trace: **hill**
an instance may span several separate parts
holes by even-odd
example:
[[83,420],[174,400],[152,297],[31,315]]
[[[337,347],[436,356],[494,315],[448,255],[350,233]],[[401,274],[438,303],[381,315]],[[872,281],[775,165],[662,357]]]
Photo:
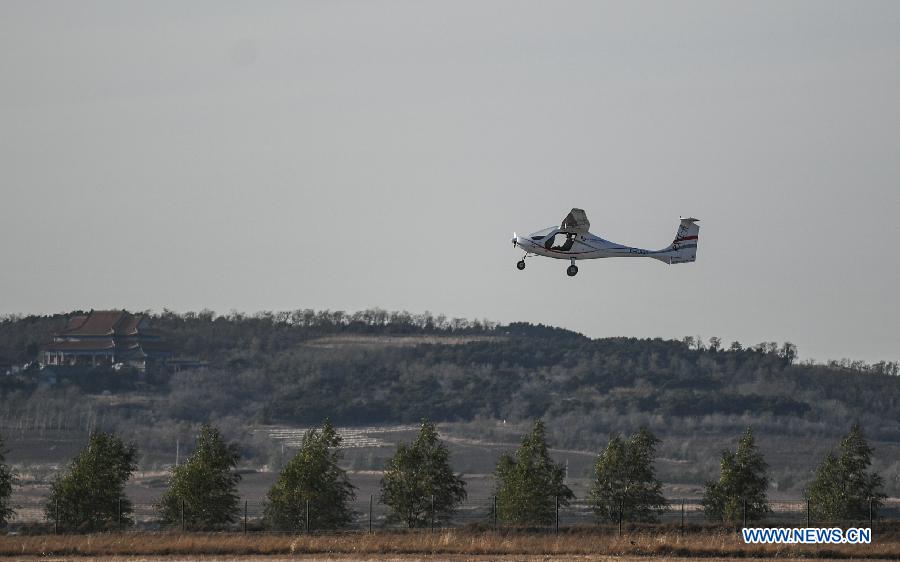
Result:
[[[519,428],[538,417],[547,421],[555,447],[597,452],[612,432],[628,432],[646,424],[664,440],[661,450],[667,464],[662,476],[669,482],[697,485],[716,471],[720,449],[731,445],[744,427],[752,424],[770,461],[778,489],[799,491],[814,465],[856,419],[876,444],[876,465],[885,476],[891,493],[900,493],[900,381],[895,363],[798,363],[792,344],[722,345],[715,337],[709,341],[618,338],[592,339],[564,329],[524,323],[503,324],[376,310],[353,313],[300,310],[291,312],[217,315],[211,312],[150,314],[150,323],[179,354],[206,362],[207,370],[143,374],[102,370],[59,376],[53,385],[42,379],[38,368],[0,378],[0,427],[13,443],[17,435],[30,444],[40,434],[84,432],[96,427],[116,430],[140,443],[147,466],[170,454],[173,441],[189,442],[193,426],[211,420],[241,442],[247,458],[262,464],[271,461],[279,444],[251,428],[267,426],[309,426],[327,417],[344,426],[408,424],[427,416],[462,438],[514,444],[516,433],[497,428]],[[50,316],[7,317],[0,321],[0,356],[18,364],[33,360],[52,332],[65,325],[67,314]]]

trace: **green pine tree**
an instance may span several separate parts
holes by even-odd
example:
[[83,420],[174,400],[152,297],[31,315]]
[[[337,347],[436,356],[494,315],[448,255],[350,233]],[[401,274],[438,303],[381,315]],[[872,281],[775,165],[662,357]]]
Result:
[[132,504],[123,491],[125,484],[136,469],[137,450],[134,444],[127,444],[114,434],[95,430],[90,436],[88,445],[77,454],[64,474],[59,476],[52,482],[45,510],[47,518],[65,529],[77,531],[96,531],[116,528],[131,523]]
[[216,427],[206,424],[201,427],[195,450],[183,464],[172,469],[169,486],[157,505],[164,523],[180,524],[183,514],[185,527],[194,530],[218,529],[236,521],[240,511],[237,485],[241,477],[233,471],[240,457],[236,445],[225,442]]
[[540,420],[535,422],[531,432],[523,437],[521,444],[514,455],[504,454],[500,457],[495,473],[498,517],[506,523],[525,525],[542,525],[551,524],[555,518],[557,503],[561,506],[566,506],[574,496],[573,492],[564,484],[565,470],[563,466],[554,462],[550,456],[546,439],[544,423]]
[[738,522],[743,520],[752,521],[763,519],[770,511],[767,498],[769,482],[767,472],[768,466],[755,443],[751,428],[749,427],[741,438],[736,452],[726,451],[722,452],[720,479],[714,482],[707,482],[702,502],[706,516],[713,521]]
[[409,445],[399,444],[395,453],[388,463],[381,481],[380,500],[389,506],[391,520],[404,522],[410,528],[430,525],[432,517],[436,520],[448,520],[458,504],[467,498],[464,480],[452,471],[449,461],[449,451],[439,438],[434,423],[423,419],[419,436]]
[[5,526],[13,515],[15,511],[11,503],[12,488],[16,478],[13,470],[5,461],[5,455],[8,451],[5,448],[3,439],[0,436],[0,526]]
[[598,518],[611,522],[617,521],[621,515],[623,521],[644,522],[656,522],[661,514],[666,510],[668,503],[662,494],[662,483],[655,475],[653,464],[657,445],[661,442],[647,428],[643,427],[626,441],[619,435],[613,436],[604,451],[599,455],[595,467],[595,481],[589,493],[589,499]]
[[276,530],[296,530],[305,528],[307,517],[311,529],[334,529],[346,526],[352,521],[353,513],[349,503],[356,498],[355,487],[350,483],[345,471],[339,467],[341,438],[329,421],[325,420],[321,430],[311,429],[305,433],[300,450],[283,468],[276,483],[271,487],[267,494],[268,503],[265,512],[265,518],[268,525]]
[[848,435],[839,443],[838,454],[831,452],[826,455],[806,493],[810,506],[812,516],[818,520],[835,520],[864,519],[868,517],[870,508],[875,512],[881,507],[886,496],[879,491],[883,482],[880,474],[868,472],[871,462],[873,450],[866,440],[858,423],[854,423]]

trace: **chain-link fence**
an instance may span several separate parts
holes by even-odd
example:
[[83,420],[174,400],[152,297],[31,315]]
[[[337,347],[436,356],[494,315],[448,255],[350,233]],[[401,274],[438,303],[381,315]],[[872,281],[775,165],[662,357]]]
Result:
[[[583,499],[560,503],[544,522],[522,526],[507,524],[498,514],[496,497],[471,498],[460,504],[449,516],[425,510],[423,527],[436,529],[470,527],[484,529],[526,528],[536,531],[556,531],[600,525],[621,530],[639,525],[691,531],[723,525],[707,518],[699,499],[669,499],[669,504],[655,523],[649,524],[630,521],[626,512],[600,518],[591,502]],[[879,523],[900,522],[900,500],[890,500],[881,505],[871,501],[868,512],[856,518],[836,521],[816,520],[814,508],[807,500],[769,501],[769,512],[761,519],[749,520],[742,514],[728,526],[764,526],[787,527],[824,526],[863,526],[876,527]],[[315,523],[318,506],[313,502],[306,502],[296,511],[300,514],[291,532],[385,531],[408,528],[404,522],[392,517],[390,507],[371,496],[351,502],[353,517],[351,523],[341,528],[317,528]],[[112,531],[194,530],[190,510],[184,507],[174,521],[163,521],[156,504],[137,503],[131,505],[130,512],[125,508],[106,510],[99,528]],[[70,532],[83,528],[83,522],[67,520],[62,506],[33,501],[15,505],[15,514],[9,519],[9,529],[38,532]],[[241,499],[231,521],[218,529],[235,532],[255,532],[272,531],[265,518],[265,501],[258,499]],[[82,513],[83,518],[92,516]]]

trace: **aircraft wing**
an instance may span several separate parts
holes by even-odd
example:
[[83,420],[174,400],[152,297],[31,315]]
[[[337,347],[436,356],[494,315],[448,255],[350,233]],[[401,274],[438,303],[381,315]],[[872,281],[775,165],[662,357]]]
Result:
[[581,209],[573,208],[565,218],[561,225],[561,230],[565,232],[572,232],[582,234],[587,233],[590,227],[585,211]]

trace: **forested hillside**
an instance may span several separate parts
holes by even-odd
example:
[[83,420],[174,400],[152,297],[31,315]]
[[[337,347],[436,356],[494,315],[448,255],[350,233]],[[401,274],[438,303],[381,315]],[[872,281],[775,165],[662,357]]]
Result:
[[[209,362],[207,370],[141,376],[133,372],[96,372],[61,378],[54,384],[42,383],[39,368],[0,378],[3,399],[0,420],[5,432],[18,428],[87,429],[98,425],[137,436],[148,446],[199,422],[214,421],[228,430],[266,424],[303,425],[319,423],[325,416],[340,425],[406,423],[426,417],[439,422],[464,422],[474,429],[484,420],[508,420],[511,424],[544,418],[558,447],[594,450],[613,431],[629,431],[644,423],[668,442],[662,452],[685,460],[705,455],[698,474],[717,462],[714,447],[725,444],[750,423],[765,437],[830,441],[859,419],[872,439],[900,444],[900,381],[895,363],[797,363],[793,345],[766,343],[747,347],[690,337],[680,341],[623,338],[591,339],[563,329],[519,323],[504,325],[373,310],[355,313],[301,311],[253,315],[167,312],[151,315],[151,327],[162,334],[177,354]],[[0,356],[19,364],[36,358],[38,349],[65,323],[65,315],[46,317],[11,317],[0,320]],[[265,454],[263,445],[249,443],[249,454]],[[704,447],[692,447],[691,442],[705,435]]]

